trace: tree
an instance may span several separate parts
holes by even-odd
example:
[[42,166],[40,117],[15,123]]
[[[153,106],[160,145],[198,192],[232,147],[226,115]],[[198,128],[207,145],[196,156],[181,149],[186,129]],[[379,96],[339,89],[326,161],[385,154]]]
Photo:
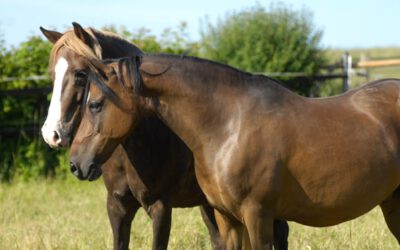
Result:
[[[281,72],[302,72],[308,76],[312,76],[318,72],[325,61],[322,49],[319,44],[322,34],[322,32],[314,27],[311,13],[305,10],[299,11],[295,11],[288,8],[281,4],[277,5],[272,5],[267,10],[259,4],[255,6],[242,11],[229,14],[215,25],[208,22],[206,29],[202,33],[202,39],[201,44],[202,48],[201,55],[207,58],[231,65],[246,71],[262,73]],[[285,85],[301,94],[308,94],[313,84],[306,77],[302,79],[296,79],[288,77],[281,77]]]
[[[7,96],[1,95],[0,101],[0,181],[10,181],[16,177],[25,179],[68,174],[67,157],[64,150],[55,151],[50,149],[44,142],[40,134],[40,126],[43,122],[47,113],[49,96],[41,95]],[[12,77],[17,79],[10,81],[0,81],[0,91],[41,87],[51,87],[51,79],[30,81],[23,80],[24,77],[49,75],[47,71],[49,56],[52,45],[38,36],[32,36],[26,41],[11,49],[6,49],[0,33],[0,79]],[[143,28],[131,34],[122,26],[118,31],[113,25],[104,28],[119,34],[138,45],[142,49],[147,52],[159,52],[177,54],[197,53],[197,43],[188,40],[186,23],[182,23],[177,29],[166,29],[159,39],[147,29]],[[27,134],[27,128],[32,129],[33,126],[33,137],[31,131]]]
[[[47,113],[49,96],[41,95],[7,96],[1,95],[0,100],[0,181],[10,181],[16,177],[24,179],[53,176],[57,174],[62,176],[68,173],[67,158],[65,150],[53,151],[44,142],[40,134],[40,126],[43,122]],[[38,36],[32,36],[26,41],[10,49],[6,48],[0,32],[0,92],[10,90],[43,87],[51,87],[51,79],[30,81],[23,80],[24,77],[49,75],[47,71],[49,56],[52,45]],[[198,51],[197,43],[188,41],[186,22],[174,29],[166,29],[159,38],[151,34],[150,30],[143,28],[133,33],[128,32],[124,26],[117,30],[114,26],[108,26],[104,28],[119,34],[138,45],[143,50],[147,52],[157,52],[177,54],[189,53],[193,55]],[[2,78],[16,78],[16,80],[4,82]]]
[[[40,127],[36,124],[41,124],[44,119],[47,112],[48,103],[46,95],[26,95],[22,96],[4,96],[0,98],[0,180],[11,180],[15,175],[24,178],[54,175],[56,170],[60,164],[60,159],[64,154],[51,151],[43,141],[40,134]],[[32,36],[27,41],[22,43],[16,48],[0,50],[0,78],[9,77],[15,77],[19,79],[30,76],[40,76],[47,75],[47,67],[51,44],[36,36]],[[0,91],[12,89],[22,89],[36,87],[51,87],[51,81],[50,79],[36,81],[16,80],[4,82],[0,82]],[[28,129],[33,132],[33,136],[27,134]],[[21,129],[17,132],[15,128]]]
[[143,51],[147,53],[165,53],[179,55],[185,54],[186,55],[191,55],[195,56],[198,55],[199,46],[197,42],[190,41],[190,39],[187,31],[188,27],[186,22],[181,22],[177,28],[165,28],[160,37],[155,36],[157,35],[152,34],[151,30],[143,27],[132,32],[127,31],[126,27],[122,26],[117,29],[115,26],[107,26],[102,29],[104,29],[118,34],[130,41],[136,45]]

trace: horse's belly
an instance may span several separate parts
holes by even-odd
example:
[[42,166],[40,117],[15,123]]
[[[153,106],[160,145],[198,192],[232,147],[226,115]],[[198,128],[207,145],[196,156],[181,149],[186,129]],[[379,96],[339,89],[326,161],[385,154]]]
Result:
[[341,207],[326,207],[304,206],[296,211],[287,211],[281,215],[277,216],[277,217],[285,219],[289,221],[294,221],[301,224],[316,227],[321,227],[337,225],[337,224],[354,219],[366,213],[375,207],[375,206],[381,202],[375,202],[374,206],[370,203],[371,204],[357,204],[357,206]]
[[[334,180],[325,179],[315,180],[311,183],[304,184],[304,186],[295,180],[287,181],[292,184],[290,186],[279,199],[277,212],[279,217],[298,222],[299,223],[311,226],[329,226],[353,219],[369,211],[390,196],[390,195],[400,184],[399,180],[400,174],[396,167],[392,168],[388,167],[386,174],[381,172],[379,177],[376,173],[357,176],[353,176],[353,181],[347,180],[342,182],[338,179],[332,178]],[[342,175],[342,179],[347,178]]]

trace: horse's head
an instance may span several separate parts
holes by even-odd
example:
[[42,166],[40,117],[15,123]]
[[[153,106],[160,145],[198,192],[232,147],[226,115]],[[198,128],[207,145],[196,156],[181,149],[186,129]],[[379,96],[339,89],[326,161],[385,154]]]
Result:
[[92,51],[92,57],[100,55],[95,53],[95,45],[89,33],[82,28],[79,24],[74,24],[74,30],[62,34],[55,31],[51,31],[41,28],[41,30],[48,40],[54,44],[50,57],[50,64],[49,69],[54,83],[52,96],[47,118],[42,128],[42,134],[45,141],[52,147],[67,146],[73,135],[74,129],[79,123],[80,119],[80,107],[83,97],[84,88],[87,82],[88,66],[88,62],[87,58],[81,55],[76,51],[70,48],[67,44],[80,43],[83,48],[86,45],[87,52]]
[[105,63],[98,61],[92,61],[93,65],[92,69],[88,76],[87,94],[87,98],[83,112],[82,120],[74,138],[71,148],[71,160],[70,167],[72,173],[82,180],[86,179],[91,180],[97,179],[101,174],[100,166],[109,158],[114,150],[130,133],[143,115],[143,106],[146,98],[137,95],[141,85],[139,69],[140,57],[133,57]]
[[84,97],[84,90],[87,83],[89,68],[89,60],[100,60],[103,56],[108,57],[114,56],[119,58],[122,55],[140,55],[141,51],[134,45],[114,35],[97,31],[93,29],[83,29],[78,23],[73,23],[73,30],[68,31],[63,34],[55,31],[51,31],[41,28],[42,33],[46,36],[48,40],[54,44],[50,57],[49,69],[54,83],[53,92],[47,118],[42,128],[42,134],[45,141],[52,147],[66,147],[72,139],[75,131],[80,121],[81,112],[80,111]]

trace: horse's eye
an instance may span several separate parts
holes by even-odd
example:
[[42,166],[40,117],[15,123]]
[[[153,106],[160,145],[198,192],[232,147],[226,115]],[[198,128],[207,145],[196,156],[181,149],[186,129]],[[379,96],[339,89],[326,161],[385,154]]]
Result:
[[93,113],[97,113],[101,111],[102,110],[103,102],[101,101],[90,101],[88,105],[91,112]]
[[75,84],[79,86],[84,86],[86,82],[87,77],[87,73],[85,71],[81,70],[77,70],[76,72],[75,70],[74,76],[75,80]]

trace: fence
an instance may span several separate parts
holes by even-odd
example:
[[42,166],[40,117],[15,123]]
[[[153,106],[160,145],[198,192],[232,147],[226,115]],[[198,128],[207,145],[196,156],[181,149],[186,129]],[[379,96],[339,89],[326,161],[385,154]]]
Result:
[[[379,67],[400,66],[400,59],[370,60],[365,60],[354,63],[350,54],[345,52],[339,62],[323,67],[327,73],[316,75],[310,75],[300,72],[274,72],[260,73],[272,77],[280,77],[305,78],[312,82],[315,87],[308,95],[313,97],[318,91],[319,87],[328,80],[337,79],[342,79],[342,91],[345,92],[351,87],[353,74],[369,79],[368,69]],[[46,96],[52,91],[51,86],[48,87],[21,89],[0,90],[0,98],[9,97],[21,98],[29,96],[35,96],[38,100],[36,109],[38,109],[41,116],[46,114],[49,103]],[[36,121],[28,121],[21,124],[0,124],[0,137],[4,138],[16,136],[22,130],[29,136],[39,133],[42,120]],[[20,80],[28,81],[49,80],[48,76],[30,76],[32,77],[20,78],[11,77],[5,78],[0,78],[0,84]]]
[[[278,72],[262,73],[271,77],[282,77],[286,76],[303,78],[307,78],[311,80],[317,88],[318,93],[318,87],[324,83],[328,80],[337,79],[342,79],[342,92],[345,92],[351,88],[352,83],[352,79],[354,76],[363,77],[365,82],[369,80],[371,76],[369,70],[378,68],[387,67],[400,67],[400,59],[386,59],[372,60],[364,59],[357,62],[353,62],[352,57],[349,53],[345,52],[342,56],[340,62],[329,65],[323,67],[327,72],[326,74],[314,75],[310,76],[304,73],[300,72]],[[316,93],[310,92],[308,96],[313,97]],[[400,71],[399,73],[397,77],[400,77]]]
[[290,77],[298,79],[305,78],[312,82],[316,88],[311,90],[308,94],[309,97],[314,97],[319,90],[319,87],[328,80],[337,79],[342,79],[342,90],[343,92],[347,91],[350,87],[351,83],[351,77],[353,65],[352,62],[352,56],[348,53],[343,54],[340,62],[331,65],[327,65],[323,67],[327,72],[326,74],[311,75],[301,72],[263,72],[257,74],[262,74],[271,77]]
[[[0,100],[6,97],[10,97],[16,100],[31,98],[35,100],[33,103],[34,107],[33,108],[35,113],[33,120],[25,121],[11,121],[0,123],[0,139],[14,139],[19,138],[20,135],[31,137],[39,135],[40,131],[41,123],[41,119],[46,113],[49,104],[47,96],[52,91],[52,87],[42,87],[19,89],[6,89],[0,90]],[[26,81],[49,80],[49,77],[45,76],[35,76],[31,77],[20,78],[12,77],[4,78],[0,79],[0,83],[5,83],[15,81]],[[0,107],[3,108],[2,102],[0,103]],[[18,116],[18,113],[15,115]]]

